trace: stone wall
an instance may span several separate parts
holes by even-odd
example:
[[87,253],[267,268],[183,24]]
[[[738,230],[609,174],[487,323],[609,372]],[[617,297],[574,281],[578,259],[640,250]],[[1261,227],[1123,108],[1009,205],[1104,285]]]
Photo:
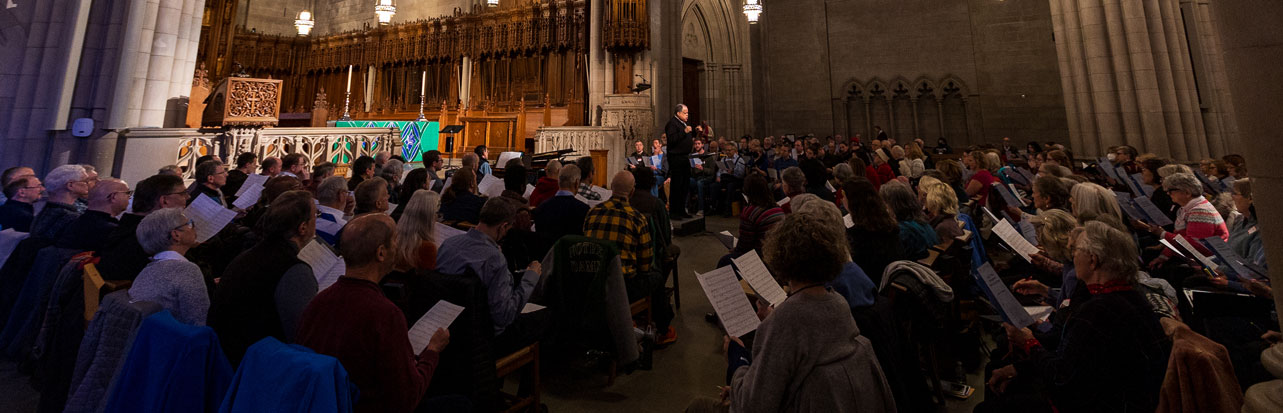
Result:
[[[241,16],[237,23],[267,34],[295,34],[294,21],[301,10],[308,9],[313,11],[316,24],[313,34],[320,35],[343,31],[363,29],[367,24],[373,26],[378,23],[374,13],[375,0],[242,0],[237,11]],[[392,21],[401,22],[428,19],[453,15],[456,7],[467,13],[473,4],[479,4],[478,0],[402,0],[395,2],[397,12]]]
[[[763,134],[804,133],[869,135],[873,125],[881,126],[902,141],[920,135],[930,141],[942,134],[956,145],[998,141],[1005,135],[1019,141],[1032,139],[1064,141],[1068,135],[1048,3],[1040,1],[995,2],[991,0],[799,0],[784,7],[767,5],[761,26],[764,81],[757,84],[754,93],[764,99],[759,116],[765,116]],[[944,91],[951,81],[958,90]]]
[[237,25],[243,25],[247,28],[255,30],[260,33],[288,35],[298,33],[293,23],[301,10],[312,9],[312,5],[317,2],[310,0],[241,0],[237,9],[242,18],[237,21]]

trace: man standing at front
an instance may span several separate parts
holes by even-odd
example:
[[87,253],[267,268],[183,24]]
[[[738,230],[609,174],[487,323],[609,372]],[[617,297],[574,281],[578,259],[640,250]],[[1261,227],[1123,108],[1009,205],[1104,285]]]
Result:
[[671,184],[669,202],[670,215],[673,220],[689,218],[685,208],[688,196],[688,189],[691,172],[689,157],[692,150],[693,140],[691,135],[692,127],[688,125],[689,113],[688,107],[682,103],[676,106],[674,117],[669,121],[665,128],[665,134],[667,138],[667,155],[669,159]]

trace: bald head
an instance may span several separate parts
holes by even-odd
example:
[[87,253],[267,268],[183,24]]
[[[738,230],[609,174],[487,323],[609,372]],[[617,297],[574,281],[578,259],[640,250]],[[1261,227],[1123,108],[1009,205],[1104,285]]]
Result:
[[118,215],[124,211],[128,206],[129,202],[129,187],[125,182],[114,178],[107,178],[102,180],[90,190],[88,200],[88,206],[90,210],[98,211],[107,213],[113,216]]
[[611,190],[614,196],[630,197],[635,187],[635,180],[632,174],[626,171],[621,171],[616,174],[611,181]]
[[395,222],[387,214],[366,214],[349,221],[345,227],[339,244],[341,253],[348,268],[358,268],[383,263],[392,264],[396,250],[394,244]]

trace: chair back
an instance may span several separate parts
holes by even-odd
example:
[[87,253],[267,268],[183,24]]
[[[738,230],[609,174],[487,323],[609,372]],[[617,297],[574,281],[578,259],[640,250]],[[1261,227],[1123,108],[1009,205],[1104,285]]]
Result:
[[563,237],[554,245],[550,254],[553,270],[545,281],[542,300],[552,312],[552,319],[548,341],[555,344],[546,348],[575,352],[584,348],[614,351],[613,343],[607,327],[608,311],[607,281],[612,271],[619,272],[618,250],[613,242],[580,236],[568,235]]
[[408,302],[410,310],[406,315],[408,324],[412,324],[440,300],[445,300],[465,308],[449,328],[451,342],[442,352],[427,395],[464,395],[471,399],[477,411],[493,411],[499,400],[500,383],[496,370],[497,356],[494,352],[494,324],[489,311],[488,288],[474,271],[469,269],[463,274],[458,275],[421,271],[416,273]]
[[25,232],[19,232],[11,228],[0,231],[0,268],[2,268],[7,260],[14,251],[20,242],[28,238],[30,234]]
[[930,406],[930,391],[926,385],[927,381],[920,368],[916,352],[907,347],[908,339],[900,328],[892,299],[882,295],[877,295],[872,306],[852,308],[852,315],[860,330],[860,334],[869,339],[894,398],[898,409],[904,411],[926,411]]

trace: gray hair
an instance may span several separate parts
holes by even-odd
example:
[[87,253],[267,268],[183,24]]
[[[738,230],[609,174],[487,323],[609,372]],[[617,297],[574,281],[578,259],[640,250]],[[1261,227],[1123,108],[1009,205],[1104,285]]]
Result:
[[1173,163],[1160,167],[1157,171],[1160,178],[1164,178],[1173,174],[1180,173],[1193,174],[1193,170],[1189,166],[1182,164],[1177,164]]
[[348,192],[347,180],[339,176],[331,176],[322,181],[316,191],[317,201],[322,204],[327,204],[337,201],[341,192]]
[[381,172],[383,174],[392,174],[398,178],[398,181],[403,173],[403,164],[400,160],[392,159],[385,163],[383,168]]
[[804,190],[806,183],[806,177],[802,170],[798,167],[795,166],[784,169],[781,174],[781,180],[793,190],[798,191]]
[[1137,258],[1137,247],[1130,235],[1105,223],[1097,221],[1092,221],[1084,224],[1084,229],[1079,236],[1076,248],[1096,257],[1103,272],[1114,275],[1118,279],[1136,283],[1139,266]]
[[150,256],[169,249],[174,242],[170,232],[187,223],[188,219],[181,208],[164,208],[152,212],[145,216],[136,229],[135,233],[142,248]]
[[64,165],[56,168],[49,172],[44,179],[44,183],[47,190],[52,193],[61,193],[67,191],[66,184],[86,179],[88,175],[84,167],[80,165]]
[[909,186],[899,181],[891,181],[882,185],[879,189],[879,195],[885,201],[898,222],[915,221],[925,221],[925,216],[923,212],[923,208],[919,202],[917,196]]
[[813,194],[808,193],[804,193],[791,198],[789,202],[790,208],[792,210],[797,210],[802,209],[805,205],[814,201],[819,201],[822,199],[817,196]]
[[841,183],[854,179],[855,176],[853,171],[849,164],[844,162],[836,165],[833,169],[833,174],[836,179]]
[[559,188],[566,188],[573,189],[577,188],[581,179],[581,172],[578,166],[573,164],[569,164],[562,167],[558,175],[558,184]]
[[680,113],[683,109],[687,108],[687,106],[683,104],[678,104],[675,108],[674,113]]
[[1193,174],[1183,173],[1176,173],[1164,178],[1162,183],[1165,190],[1179,190],[1187,192],[1193,197],[1203,196],[1203,188],[1202,184]]

